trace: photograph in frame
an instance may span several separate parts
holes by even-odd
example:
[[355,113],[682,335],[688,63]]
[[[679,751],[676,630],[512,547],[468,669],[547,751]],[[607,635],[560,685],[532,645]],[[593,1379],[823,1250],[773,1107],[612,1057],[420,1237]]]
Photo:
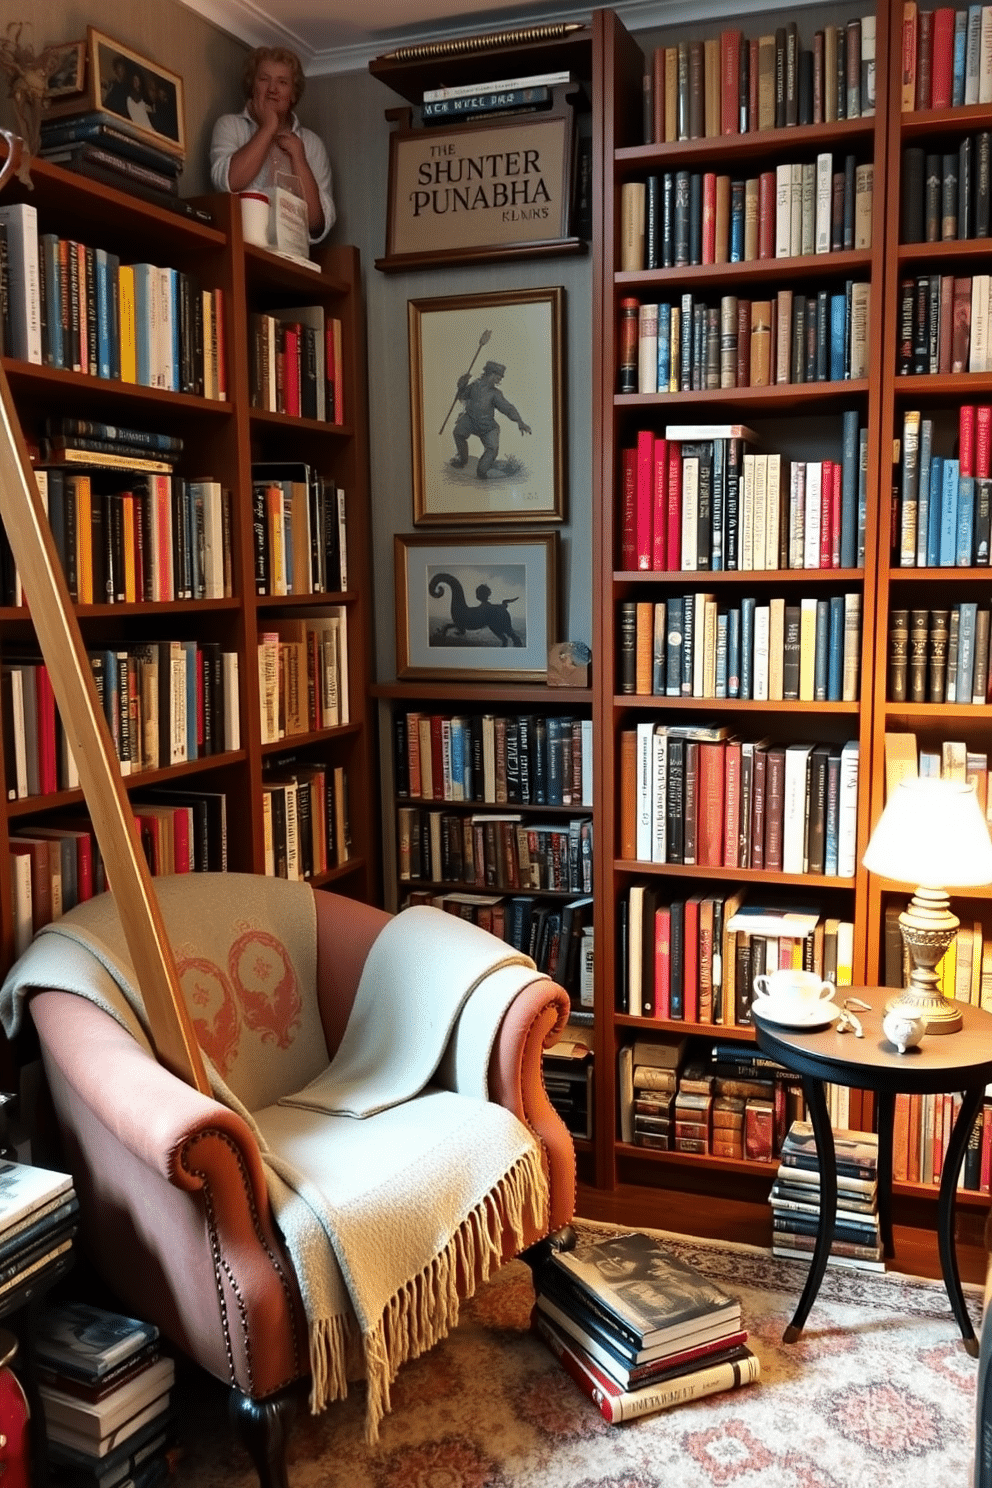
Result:
[[539,681],[546,679],[548,648],[557,638],[558,533],[431,536],[423,533],[394,536],[397,633],[397,677],[472,680]]
[[85,43],[85,79],[83,92],[72,97],[56,98],[46,111],[46,120],[75,116],[83,112],[102,111],[110,122],[119,118],[128,133],[167,153],[186,158],[183,80],[175,73],[90,26]]
[[564,519],[562,340],[564,289],[552,287],[409,301],[408,305],[413,463],[414,525],[553,523]]
[[52,62],[46,87],[46,100],[70,97],[81,94],[85,90],[86,68],[86,42],[81,40],[75,42],[67,43],[54,49],[54,58]]

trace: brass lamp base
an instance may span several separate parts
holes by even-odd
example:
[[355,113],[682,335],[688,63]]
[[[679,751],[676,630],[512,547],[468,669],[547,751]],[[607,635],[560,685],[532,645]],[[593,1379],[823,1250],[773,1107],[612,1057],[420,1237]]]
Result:
[[918,887],[908,907],[899,917],[900,930],[911,962],[909,985],[886,1004],[886,1011],[899,1011],[910,1017],[923,1017],[926,1021],[928,1034],[942,1034],[958,1031],[962,1026],[962,1016],[959,1008],[941,993],[936,967],[954,938],[960,920],[949,909],[949,897],[944,890]]

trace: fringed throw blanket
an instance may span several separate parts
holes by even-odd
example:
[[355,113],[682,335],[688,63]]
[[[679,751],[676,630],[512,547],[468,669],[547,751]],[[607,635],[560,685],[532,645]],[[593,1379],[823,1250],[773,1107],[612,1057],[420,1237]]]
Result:
[[[258,876],[228,874],[165,878],[156,887],[182,986],[203,1049],[215,1098],[241,1114],[257,1134],[273,1208],[298,1278],[309,1321],[313,1411],[345,1395],[356,1335],[368,1385],[366,1435],[374,1442],[398,1366],[429,1348],[457,1322],[460,1297],[469,1296],[501,1260],[502,1236],[507,1229],[521,1246],[529,1226],[547,1227],[547,1184],[537,1143],[514,1115],[487,1100],[486,1070],[500,1020],[519,990],[537,975],[532,962],[456,918],[428,908],[411,909],[389,922],[371,948],[340,1049],[329,1065],[317,1008],[314,897],[304,886]],[[17,1031],[29,990],[46,986],[80,994],[101,1006],[148,1048],[144,1009],[112,896],[103,894],[43,929],[0,988],[0,1018],[9,1036]]]

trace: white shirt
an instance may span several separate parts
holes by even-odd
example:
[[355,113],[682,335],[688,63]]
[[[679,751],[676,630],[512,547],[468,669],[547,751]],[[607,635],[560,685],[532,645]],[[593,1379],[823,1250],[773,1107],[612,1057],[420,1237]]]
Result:
[[[257,131],[258,125],[246,107],[241,114],[228,114],[220,116],[214,125],[210,151],[210,171],[213,188],[218,191],[229,191],[229,168],[231,159],[238,150],[248,143]],[[331,169],[326,150],[318,135],[300,125],[294,113],[291,120],[291,129],[302,141],[307,162],[317,184],[324,221],[322,232],[311,236],[311,242],[319,242],[327,235],[337,216],[331,192]],[[258,175],[246,185],[245,190],[269,191],[275,186],[275,170],[287,171],[289,165],[283,152],[274,148]]]

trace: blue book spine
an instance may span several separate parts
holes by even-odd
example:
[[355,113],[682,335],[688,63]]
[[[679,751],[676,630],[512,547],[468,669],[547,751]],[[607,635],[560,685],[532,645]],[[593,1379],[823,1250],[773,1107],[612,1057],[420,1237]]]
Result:
[[848,410],[843,414],[842,427],[841,539],[840,564],[841,568],[855,568],[857,560],[859,428],[859,418],[857,410]]
[[814,655],[814,701],[826,701],[828,697],[829,646],[830,614],[830,602],[826,599],[818,599],[816,610]]
[[830,338],[829,381],[844,381],[845,371],[845,357],[847,342],[847,298],[845,294],[834,294],[830,300]]
[[729,246],[729,261],[733,263],[742,262],[744,258],[744,235],[746,184],[744,180],[731,180],[731,208]]
[[919,472],[918,476],[917,537],[916,564],[919,568],[926,566],[926,553],[928,534],[930,483],[932,453],[933,421],[928,418],[921,419],[918,459]]
[[659,392],[668,392],[671,370],[671,305],[666,303],[658,305],[658,341],[657,384]]
[[839,754],[832,753],[827,759],[827,789],[826,796],[824,876],[837,876],[838,868],[840,775],[841,758]]
[[736,699],[741,696],[740,686],[741,652],[741,610],[736,607],[728,611],[727,670],[727,698]]
[[955,700],[964,703],[969,703],[973,700],[974,685],[975,637],[977,610],[977,602],[962,602],[959,607],[960,616],[959,621],[958,653]]
[[56,235],[47,233],[41,236],[43,281],[46,306],[45,330],[47,344],[43,345],[43,361],[56,368],[65,368],[61,304],[62,300],[62,272],[60,261],[59,241]]
[[929,504],[926,550],[926,566],[932,567],[938,566],[940,561],[940,541],[942,510],[943,472],[944,457],[934,454],[931,458],[930,483],[931,498]]
[[172,391],[180,391],[180,376],[181,358],[180,335],[179,274],[177,269],[171,268],[166,270],[168,285],[168,300],[169,330],[171,345],[170,387]]
[[859,455],[858,478],[857,517],[856,567],[863,570],[865,566],[867,520],[868,432],[867,427],[859,430]]
[[827,686],[827,700],[833,702],[842,701],[842,681],[845,615],[843,595],[837,595],[830,598],[828,679]]
[[451,722],[450,732],[451,740],[451,772],[453,782],[457,782],[463,795],[465,791],[465,742],[464,725],[460,719],[454,718]]
[[120,380],[120,325],[119,274],[120,260],[117,254],[107,253],[107,273],[110,331],[110,368],[109,377]]
[[111,292],[109,279],[108,256],[106,250],[97,248],[94,253],[96,294],[97,298],[97,352],[98,362],[97,375],[102,378],[109,379],[111,375]]
[[186,640],[182,642],[185,653],[186,712],[187,758],[194,761],[198,756],[197,701],[197,648],[195,640]]
[[966,567],[972,565],[975,509],[975,480],[973,476],[960,476],[958,486],[956,565]]
[[953,53],[952,90],[952,107],[959,107],[964,104],[965,86],[967,29],[968,25],[968,11],[964,9],[956,10]]
[[95,653],[102,659],[104,680],[104,687],[102,699],[104,714],[112,737],[116,758],[121,759],[120,717],[118,691],[119,685],[117,652],[109,648],[99,650]]
[[679,696],[681,692],[683,625],[683,600],[681,596],[671,596],[667,603],[666,683],[666,696]]
[[959,477],[959,460],[952,458],[944,459],[941,508],[940,566],[955,566],[957,546],[957,512]]
[[740,646],[740,690],[739,695],[742,700],[750,700],[753,696],[753,664],[754,630],[756,601],[754,597],[745,597],[741,599]]
[[153,277],[157,273],[150,264],[141,263],[133,265],[135,300],[136,378],[138,385],[152,386],[152,348],[151,344],[152,308],[152,297],[156,286]]
[[726,439],[716,438],[714,444],[711,497],[710,565],[711,571],[722,571],[724,567],[723,542],[726,476]]
[[719,612],[717,617],[715,665],[715,697],[725,699],[728,695],[728,612]]

